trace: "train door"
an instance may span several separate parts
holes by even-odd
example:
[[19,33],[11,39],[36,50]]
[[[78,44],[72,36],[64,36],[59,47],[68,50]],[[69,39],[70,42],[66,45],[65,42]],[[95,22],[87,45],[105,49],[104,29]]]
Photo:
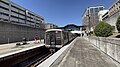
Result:
[[49,34],[51,33],[46,32],[45,39],[45,43],[46,45],[50,45],[50,35]]
[[47,32],[46,35],[46,45],[55,45],[55,40],[56,42],[55,37],[55,32],[51,31],[52,32]]
[[50,43],[51,47],[55,47],[56,41],[56,37],[55,32],[51,32],[50,35]]

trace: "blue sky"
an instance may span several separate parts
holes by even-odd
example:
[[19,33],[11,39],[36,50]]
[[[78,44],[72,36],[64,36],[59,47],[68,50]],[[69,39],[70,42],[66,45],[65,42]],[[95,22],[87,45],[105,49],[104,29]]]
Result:
[[82,16],[84,12],[84,11],[88,6],[92,6],[101,5],[101,4],[105,6],[105,9],[107,9],[113,4],[115,0],[10,0],[25,8],[33,12],[34,12],[39,15],[44,17],[46,23],[47,22],[51,22],[57,24],[59,26],[64,26],[68,24],[71,24],[82,25]]

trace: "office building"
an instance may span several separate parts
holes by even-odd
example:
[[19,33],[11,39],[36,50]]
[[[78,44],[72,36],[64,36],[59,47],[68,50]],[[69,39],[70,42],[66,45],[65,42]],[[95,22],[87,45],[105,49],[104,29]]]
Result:
[[53,29],[59,27],[55,24],[51,23],[45,23],[45,29]]
[[37,14],[22,7],[14,3],[9,0],[0,0],[0,43],[12,42],[21,41],[22,41],[23,36],[24,37],[28,39],[29,40],[33,40],[35,35],[37,34],[38,35],[42,38],[43,38],[44,32],[44,18],[41,16],[37,15]]
[[97,6],[91,6],[87,8],[86,9],[84,12],[83,16],[82,17],[82,24],[84,27],[85,25],[87,29],[86,30],[90,32],[91,30],[92,32],[95,26],[99,21],[99,16],[98,15],[99,11],[100,11],[104,9],[104,6],[103,5],[99,5]]

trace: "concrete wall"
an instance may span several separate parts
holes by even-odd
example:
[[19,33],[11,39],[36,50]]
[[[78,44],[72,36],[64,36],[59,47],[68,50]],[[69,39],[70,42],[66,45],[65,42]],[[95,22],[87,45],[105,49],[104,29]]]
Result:
[[103,21],[105,21],[112,26],[114,26],[115,27],[114,32],[118,32],[116,27],[116,23],[118,16],[119,18],[120,12],[120,11],[117,11],[117,12],[110,16],[106,19]]
[[35,35],[37,34],[41,37],[39,38],[44,38],[44,30],[42,30],[39,28],[35,28],[24,26],[14,24],[2,22],[0,22],[0,45],[2,43],[15,42],[22,41],[22,38],[25,37],[29,40],[33,40]]
[[89,41],[93,44],[95,45],[93,46],[95,46],[99,49],[101,50],[108,55],[118,62],[120,63],[120,39],[116,38],[112,38],[98,37],[85,37],[85,39]]

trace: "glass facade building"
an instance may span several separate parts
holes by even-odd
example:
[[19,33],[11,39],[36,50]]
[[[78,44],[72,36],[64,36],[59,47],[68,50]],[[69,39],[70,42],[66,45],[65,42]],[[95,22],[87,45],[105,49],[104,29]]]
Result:
[[88,27],[94,27],[99,21],[98,12],[104,9],[104,6],[100,5],[98,6],[91,6],[87,8],[86,9],[84,12],[83,16],[82,17],[82,25]]

